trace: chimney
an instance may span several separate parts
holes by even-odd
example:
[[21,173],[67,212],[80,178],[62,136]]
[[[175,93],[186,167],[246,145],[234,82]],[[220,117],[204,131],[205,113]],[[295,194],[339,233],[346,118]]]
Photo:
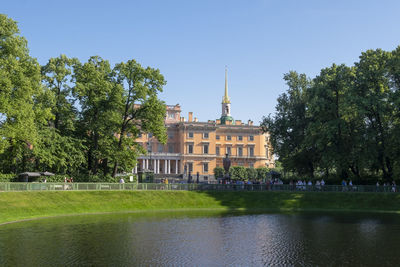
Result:
[[188,117],[188,122],[192,122],[193,120],[193,112],[189,112]]
[[194,119],[194,122],[198,122],[198,118],[196,116]]
[[249,120],[248,121],[248,125],[251,126],[253,125],[253,121]]

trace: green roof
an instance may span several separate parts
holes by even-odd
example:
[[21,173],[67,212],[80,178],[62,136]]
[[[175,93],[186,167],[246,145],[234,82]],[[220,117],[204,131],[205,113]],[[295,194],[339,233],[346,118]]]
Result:
[[231,121],[233,125],[235,121],[234,121],[233,117],[229,116],[223,116],[220,118],[221,124],[226,124],[226,121]]

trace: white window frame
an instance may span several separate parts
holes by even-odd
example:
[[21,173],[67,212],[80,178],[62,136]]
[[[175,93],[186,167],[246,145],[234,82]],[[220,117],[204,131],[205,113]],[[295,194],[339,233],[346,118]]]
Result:
[[[244,147],[240,146],[238,147],[237,148],[237,153],[238,151],[237,155],[239,156],[243,156],[243,148]],[[240,152],[241,150],[241,154]]]
[[188,165],[188,173],[191,172],[192,174],[193,170],[193,162],[189,162],[187,163]]
[[[254,154],[255,150],[254,152],[254,146],[249,146],[248,149],[248,156],[252,157],[256,154]],[[254,153],[251,153],[251,149],[253,152]]]
[[[203,162],[203,173],[208,173],[209,169],[209,166],[208,162]],[[205,166],[207,166],[207,170],[205,170]]]
[[[203,144],[203,154],[208,154],[209,154],[209,144]],[[206,153],[205,148],[206,146],[207,148],[207,153]]]
[[[187,145],[187,153],[189,154],[193,154],[194,150],[194,144],[190,143],[188,144]],[[192,152],[190,152],[190,146],[192,148]]]

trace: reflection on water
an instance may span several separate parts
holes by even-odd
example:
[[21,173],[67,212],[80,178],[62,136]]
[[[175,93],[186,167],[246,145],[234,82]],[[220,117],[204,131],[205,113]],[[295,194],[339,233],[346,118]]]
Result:
[[136,265],[147,266],[152,265],[165,266],[169,265],[190,266],[265,266],[278,265],[335,266],[339,265],[358,266],[391,266],[399,264],[400,230],[400,217],[395,215],[307,214],[252,214],[243,215],[233,214],[229,215],[196,213],[174,214],[139,214],[98,215],[55,218],[0,226],[0,265],[13,266],[52,266],[56,265],[129,266]]

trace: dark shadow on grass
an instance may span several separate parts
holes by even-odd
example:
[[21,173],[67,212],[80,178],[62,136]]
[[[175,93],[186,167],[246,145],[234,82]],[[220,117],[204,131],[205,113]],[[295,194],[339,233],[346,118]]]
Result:
[[204,194],[215,199],[219,204],[225,208],[227,212],[245,212],[249,213],[260,212],[272,213],[270,212],[296,212],[301,211],[324,212],[366,212],[389,213],[400,213],[400,194],[386,193],[367,193],[345,192],[302,192],[272,191],[198,191],[198,194]]

